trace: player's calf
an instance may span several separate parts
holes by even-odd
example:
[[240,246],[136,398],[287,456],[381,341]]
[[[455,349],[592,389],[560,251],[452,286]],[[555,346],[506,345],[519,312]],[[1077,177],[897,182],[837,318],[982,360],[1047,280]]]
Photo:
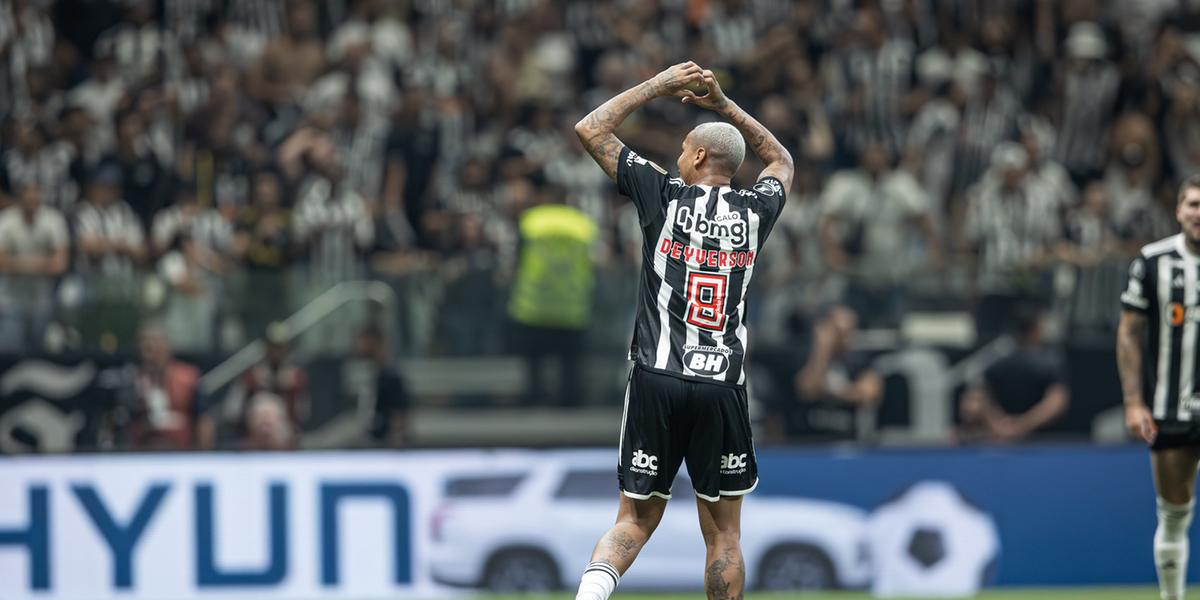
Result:
[[1158,497],[1157,504],[1158,524],[1154,539],[1154,556],[1160,587],[1162,600],[1184,600],[1185,581],[1189,551],[1189,546],[1187,534],[1192,518],[1195,499],[1185,504],[1174,504]]

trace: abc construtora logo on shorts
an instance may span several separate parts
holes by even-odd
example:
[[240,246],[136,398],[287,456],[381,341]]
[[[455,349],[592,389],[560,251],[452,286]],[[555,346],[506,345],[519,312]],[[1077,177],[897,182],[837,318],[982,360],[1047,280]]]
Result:
[[638,448],[632,457],[630,471],[641,474],[654,476],[658,474],[657,469],[658,456],[650,455]]

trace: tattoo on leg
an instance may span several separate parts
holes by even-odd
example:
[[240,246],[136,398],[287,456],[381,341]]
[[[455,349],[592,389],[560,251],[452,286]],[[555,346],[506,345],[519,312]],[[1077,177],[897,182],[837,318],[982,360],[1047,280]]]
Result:
[[744,564],[740,552],[733,550],[726,550],[709,564],[706,573],[706,592],[709,600],[742,600],[743,595],[742,591],[744,579]]
[[640,549],[641,545],[632,535],[618,529],[612,529],[602,538],[600,552],[596,560],[606,562],[615,566],[617,562],[627,565],[631,562]]

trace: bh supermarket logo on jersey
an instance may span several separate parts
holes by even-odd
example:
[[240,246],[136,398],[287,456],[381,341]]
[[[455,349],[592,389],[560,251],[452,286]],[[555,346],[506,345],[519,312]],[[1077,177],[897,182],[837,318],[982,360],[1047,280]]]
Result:
[[709,346],[701,346],[687,345],[685,349],[683,360],[688,369],[698,374],[712,376],[716,376],[725,372],[730,364],[729,354],[733,352],[728,348]]

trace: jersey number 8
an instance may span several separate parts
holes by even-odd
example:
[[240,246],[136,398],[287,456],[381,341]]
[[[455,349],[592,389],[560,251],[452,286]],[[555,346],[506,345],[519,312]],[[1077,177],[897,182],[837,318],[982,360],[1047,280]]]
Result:
[[725,308],[728,279],[727,275],[713,273],[691,272],[688,278],[687,294],[688,310],[687,322],[700,328],[715,331],[724,331],[726,319]]

